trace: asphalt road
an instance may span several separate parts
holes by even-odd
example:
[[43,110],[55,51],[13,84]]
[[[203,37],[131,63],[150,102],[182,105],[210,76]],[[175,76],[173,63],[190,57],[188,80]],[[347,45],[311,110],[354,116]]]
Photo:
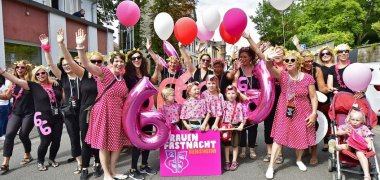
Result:
[[[26,166],[18,165],[23,156],[23,148],[21,144],[15,145],[12,159],[10,165],[11,170],[7,173],[3,175],[0,175],[0,180],[48,180],[63,179],[68,180],[75,179],[79,179],[79,175],[72,174],[76,167],[76,163],[67,163],[66,161],[70,156],[70,145],[69,138],[64,128],[61,145],[56,161],[62,164],[56,168],[49,167],[48,171],[44,172],[38,171],[36,160]],[[293,150],[285,148],[284,150],[285,160],[284,164],[275,166],[275,180],[332,180],[332,173],[328,172],[327,167],[328,154],[321,151],[322,146],[320,143],[318,152],[319,164],[315,166],[308,166],[310,156],[306,155],[303,160],[308,167],[307,172],[300,172],[295,163],[295,154]],[[259,127],[258,144],[259,145],[256,149],[257,159],[253,160],[248,159],[244,160],[239,159],[238,161],[240,164],[239,169],[235,171],[224,172],[221,176],[207,177],[187,177],[163,178],[158,175],[152,176],[146,176],[146,179],[170,179],[174,180],[219,179],[232,179],[236,180],[251,179],[265,179],[265,174],[268,163],[262,161],[266,153],[263,137],[263,128],[261,124]],[[130,169],[131,157],[128,152],[122,154],[117,166],[120,173],[125,173]],[[149,162],[153,168],[159,169],[159,155],[158,151],[153,151],[151,155]],[[373,130],[376,135],[375,139],[376,149],[380,151],[380,126],[378,126]],[[37,158],[36,152],[39,142],[39,138],[34,138],[32,141],[32,154],[34,158]],[[362,179],[361,176],[346,174],[346,179]],[[95,178],[91,177],[91,179],[102,179],[100,178]],[[0,152],[2,155],[2,149]]]

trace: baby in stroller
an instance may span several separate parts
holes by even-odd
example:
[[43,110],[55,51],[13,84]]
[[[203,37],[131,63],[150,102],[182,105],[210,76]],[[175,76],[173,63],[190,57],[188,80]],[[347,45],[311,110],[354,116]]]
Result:
[[332,139],[328,142],[329,148],[329,153],[335,153],[335,151],[340,151],[347,150],[354,153],[359,161],[363,171],[365,180],[370,180],[371,178],[370,174],[369,167],[368,157],[371,157],[373,144],[372,140],[374,135],[371,131],[366,125],[365,113],[361,112],[359,108],[356,103],[349,113],[346,119],[346,123],[339,126],[335,135],[343,137],[344,141],[339,145],[336,140]]

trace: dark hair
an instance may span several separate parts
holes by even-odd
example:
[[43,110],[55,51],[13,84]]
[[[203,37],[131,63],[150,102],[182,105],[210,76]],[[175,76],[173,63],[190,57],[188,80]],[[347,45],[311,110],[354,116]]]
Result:
[[[60,57],[59,60],[58,64],[57,65],[58,69],[63,73],[66,73],[63,68],[62,63],[63,60],[65,60],[64,57]],[[74,60],[73,61],[78,64],[78,62]]]
[[252,61],[254,61],[256,56],[256,53],[249,47],[242,47],[239,51],[238,53],[240,58],[241,53],[245,53],[244,52],[248,54],[252,59]]
[[109,60],[112,65],[113,63],[115,58],[118,57],[123,60],[125,61],[126,59],[125,55],[119,52],[115,52],[117,53],[112,54]]
[[146,59],[140,51],[136,50],[132,50],[129,54],[128,52],[128,57],[127,55],[128,60],[126,64],[126,74],[127,74],[135,78],[137,78],[135,67],[132,62],[131,58],[135,53],[139,53],[142,59],[141,63],[140,70],[143,76],[150,76],[148,72],[148,64]]

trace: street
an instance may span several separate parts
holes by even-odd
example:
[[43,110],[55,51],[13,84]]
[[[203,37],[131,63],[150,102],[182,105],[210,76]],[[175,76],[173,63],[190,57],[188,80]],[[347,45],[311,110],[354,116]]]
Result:
[[[37,164],[36,160],[37,156],[36,152],[39,142],[39,138],[34,138],[32,141],[32,155],[35,160],[25,167],[19,165],[23,155],[23,146],[19,143],[15,146],[10,164],[10,171],[4,175],[0,175],[0,180],[24,180],[29,179],[41,180],[64,179],[79,179],[80,175],[72,174],[76,166],[76,162],[67,163],[67,160],[70,156],[70,144],[66,129],[64,129],[61,145],[56,161],[60,163],[60,166],[56,168],[49,167],[48,171],[43,172],[37,171]],[[285,160],[284,164],[275,166],[275,180],[288,180],[292,179],[296,180],[300,179],[317,180],[327,180],[332,179],[332,173],[328,173],[327,166],[328,153],[321,151],[322,143],[318,149],[319,164],[313,167],[308,165],[310,157],[309,155],[304,156],[304,161],[308,168],[307,172],[300,172],[295,163],[295,155],[293,150],[289,149],[284,149]],[[237,171],[231,171],[223,173],[221,176],[209,177],[185,177],[171,178],[169,179],[188,180],[193,180],[201,178],[214,179],[233,179],[237,180],[248,179],[265,179],[265,174],[268,163],[262,161],[265,155],[265,146],[263,138],[263,125],[259,125],[258,142],[258,146],[256,150],[257,155],[258,155],[256,160],[252,160],[248,159],[244,160],[238,159],[239,167]],[[122,153],[118,165],[118,169],[119,173],[125,173],[130,169],[131,157],[128,152],[126,153]],[[150,165],[154,168],[159,168],[159,155],[158,151],[152,151],[149,159]],[[373,131],[376,135],[374,142],[378,151],[380,148],[379,142],[380,130],[380,126],[376,126]],[[345,173],[347,179],[363,179],[359,176]],[[153,176],[146,176],[146,179],[163,179],[158,175]],[[91,173],[92,169],[90,168],[89,172]],[[92,177],[89,179],[97,179]]]

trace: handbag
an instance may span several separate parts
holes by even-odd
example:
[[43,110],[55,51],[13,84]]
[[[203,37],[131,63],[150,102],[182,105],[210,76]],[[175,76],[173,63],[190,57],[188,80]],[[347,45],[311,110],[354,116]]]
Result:
[[68,117],[75,116],[76,114],[75,110],[70,104],[68,105],[62,106],[61,108],[61,112],[64,117]]
[[[226,131],[221,131],[221,141],[226,143],[231,141],[232,135],[232,131],[228,130]],[[230,123],[221,123],[219,128],[222,129],[228,129],[233,128],[233,125],[231,124],[232,120],[234,119],[232,119],[231,119]],[[235,102],[234,108],[232,116],[232,118],[235,118],[234,117],[236,111],[237,103]]]
[[83,110],[86,111],[87,111],[86,116],[86,123],[88,123],[90,119],[90,114],[91,110],[93,107],[101,98],[105,93],[106,91],[110,89],[110,88],[116,81],[116,79],[114,79],[104,90],[100,96],[94,101],[94,103],[85,109]]

